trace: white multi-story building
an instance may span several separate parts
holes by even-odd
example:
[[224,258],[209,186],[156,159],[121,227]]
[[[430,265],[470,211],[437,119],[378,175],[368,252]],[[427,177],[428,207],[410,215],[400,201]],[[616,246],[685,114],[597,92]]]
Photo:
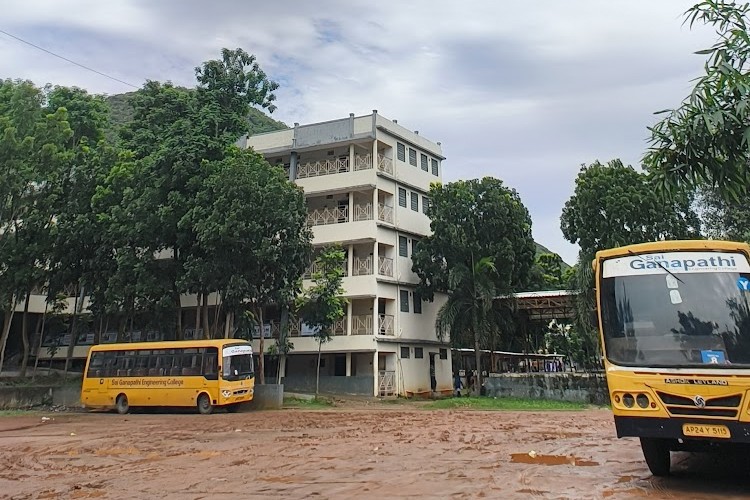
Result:
[[[419,278],[412,271],[411,255],[419,240],[430,233],[430,222],[425,213],[429,203],[429,184],[441,181],[442,155],[440,144],[432,142],[373,111],[368,115],[305,125],[295,124],[295,128],[251,136],[247,140],[247,146],[264,155],[271,164],[284,165],[291,179],[304,189],[308,208],[308,221],[313,231],[313,245],[318,248],[335,243],[341,244],[347,253],[346,270],[343,285],[348,303],[345,318],[335,326],[333,341],[322,345],[321,391],[370,395],[427,395],[431,393],[431,374],[434,374],[437,392],[451,392],[452,385],[450,349],[447,340],[439,342],[435,329],[436,314],[446,298],[439,294],[433,302],[423,301],[414,291]],[[281,370],[286,390],[314,390],[317,343],[300,323],[292,320],[291,335],[294,348]],[[263,330],[272,338],[274,329],[272,324]]]

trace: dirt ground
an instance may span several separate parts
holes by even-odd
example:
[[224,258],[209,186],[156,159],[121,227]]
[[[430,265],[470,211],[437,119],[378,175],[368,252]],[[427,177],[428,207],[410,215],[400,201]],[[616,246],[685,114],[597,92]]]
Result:
[[650,476],[635,439],[616,439],[610,411],[602,409],[570,412],[488,412],[457,410],[428,410],[415,404],[357,403],[325,410],[296,409],[204,416],[185,413],[142,413],[122,416],[110,413],[58,413],[0,417],[0,498],[157,498],[161,499],[266,498],[462,498],[679,499],[747,498],[750,493],[749,462],[745,456],[673,454],[674,476],[663,479]]

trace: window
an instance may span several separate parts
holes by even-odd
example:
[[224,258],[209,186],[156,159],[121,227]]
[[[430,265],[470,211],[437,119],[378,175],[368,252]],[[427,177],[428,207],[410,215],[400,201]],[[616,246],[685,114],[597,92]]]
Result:
[[418,193],[412,192],[411,193],[411,209],[418,212],[419,210],[419,197]]
[[405,145],[401,143],[397,143],[397,159],[401,161],[405,161],[406,160],[405,155]]
[[448,359],[447,350],[448,349],[442,348],[440,349],[439,350],[439,358],[442,359]]
[[409,148],[409,163],[412,165],[416,167],[417,165],[417,153],[415,149],[411,148]]
[[401,357],[402,359],[406,359],[410,358],[410,348],[405,346],[402,346],[400,349]]
[[427,155],[421,153],[420,158],[420,165],[422,170],[426,172],[428,171],[428,159]]
[[400,293],[400,311],[403,312],[409,312],[409,292],[406,290],[401,290]]
[[408,206],[407,205],[407,200],[406,202],[407,197],[407,193],[405,189],[401,188],[398,189],[399,206],[404,207]]
[[413,309],[415,314],[421,314],[422,312],[422,301],[420,296],[419,296],[416,292],[412,294],[413,300]]
[[437,159],[433,159],[431,160],[432,164],[432,174],[436,176],[440,175],[439,174],[439,170],[438,161]]
[[424,196],[422,198],[422,210],[424,214],[427,214],[430,203],[430,199],[428,197]]
[[406,257],[408,257],[408,243],[407,238],[403,236],[399,236],[399,256]]
[[423,358],[423,348],[419,347],[415,347],[414,350],[414,356],[416,359],[420,359]]

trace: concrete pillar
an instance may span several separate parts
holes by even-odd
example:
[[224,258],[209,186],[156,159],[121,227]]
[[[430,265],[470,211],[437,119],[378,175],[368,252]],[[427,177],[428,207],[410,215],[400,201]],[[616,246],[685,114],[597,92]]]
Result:
[[373,260],[373,272],[376,277],[379,273],[379,252],[378,243],[376,240],[373,244],[373,252],[372,256]]
[[373,300],[373,334],[376,335],[379,333],[379,324],[378,303],[378,299],[377,295],[376,295]]
[[349,147],[349,172],[354,171],[355,159],[355,153],[354,144],[350,144]]
[[297,152],[293,151],[290,156],[290,165],[289,180],[294,182],[297,176],[298,156]]
[[348,305],[347,303],[347,316],[346,321],[347,335],[352,335],[352,311],[353,307],[352,305],[352,301],[350,300]]
[[349,377],[351,376],[352,354],[352,353],[347,351],[346,356],[346,376]]
[[373,220],[378,221],[379,219],[378,197],[378,189],[374,187],[373,192],[373,197],[372,201],[373,211]]
[[372,149],[372,166],[375,171],[377,171],[377,165],[378,167],[377,160],[378,162],[377,155],[377,140],[376,138],[373,142]]
[[347,248],[348,250],[347,271],[347,276],[353,276],[353,260],[354,256],[353,249],[353,245],[349,244]]
[[379,381],[378,358],[378,353],[376,350],[373,354],[373,358],[374,388],[374,395],[377,396],[379,395],[379,387],[380,379]]
[[349,196],[348,201],[349,219],[348,217],[349,222],[350,222],[354,221],[354,192],[349,192],[348,195]]

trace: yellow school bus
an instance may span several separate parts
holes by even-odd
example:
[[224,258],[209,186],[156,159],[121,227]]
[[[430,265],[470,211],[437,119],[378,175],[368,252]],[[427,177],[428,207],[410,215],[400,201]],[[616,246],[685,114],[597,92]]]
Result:
[[750,441],[750,310],[749,306],[750,280],[749,248],[747,244],[722,241],[673,241],[638,244],[597,252],[594,264],[598,315],[606,375],[618,437],[638,437],[647,464],[653,475],[662,476],[670,473],[670,450],[707,451]]
[[115,409],[121,414],[127,413],[131,407],[194,407],[202,414],[210,414],[215,407],[223,407],[233,412],[239,404],[252,400],[254,391],[254,378],[252,348],[250,342],[234,339],[178,341],[105,344],[92,346],[88,354],[82,386],[81,399],[85,408]]

